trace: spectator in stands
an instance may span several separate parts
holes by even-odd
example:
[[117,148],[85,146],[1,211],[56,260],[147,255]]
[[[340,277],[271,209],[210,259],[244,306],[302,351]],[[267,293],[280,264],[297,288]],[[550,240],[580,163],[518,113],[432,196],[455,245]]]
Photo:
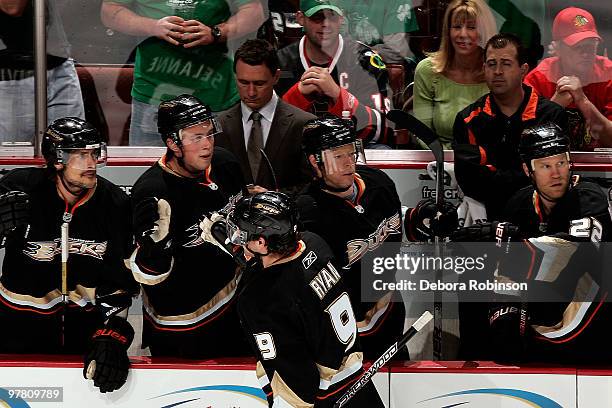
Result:
[[518,144],[522,130],[526,127],[545,122],[554,122],[567,131],[567,116],[563,108],[538,95],[528,86],[522,83],[528,71],[527,52],[517,37],[511,34],[497,34],[488,41],[485,47],[484,69],[486,84],[491,91],[458,113],[453,127],[455,159],[455,173],[459,184],[464,194],[485,204],[489,220],[494,220],[500,215],[508,199],[519,189],[528,184],[529,180],[522,170],[518,149]]
[[563,106],[569,112],[571,149],[576,150],[592,150],[598,147],[612,147],[612,62],[606,57],[596,55],[600,39],[593,16],[587,11],[573,6],[559,12],[553,23],[553,39],[556,44],[556,56],[544,59],[524,80],[540,94]]
[[374,1],[364,0],[344,0],[343,9],[345,17],[345,25],[344,29],[347,35],[372,47],[381,55],[386,63],[394,63],[403,64],[405,58],[409,55],[408,34],[418,29],[418,25],[411,0]]
[[[234,71],[241,102],[220,114],[218,119],[224,132],[216,138],[216,144],[231,151],[238,159],[246,182],[254,186],[249,188],[252,193],[279,188],[287,191],[294,190],[309,181],[310,175],[308,164],[301,150],[302,129],[305,122],[316,117],[279,99],[273,88],[276,84],[280,75],[279,62],[275,49],[265,40],[258,39],[246,41],[237,51],[234,58]],[[274,176],[259,149],[264,150],[269,159],[274,170]]]
[[[563,108],[536,94],[529,86],[521,84],[528,70],[528,54],[517,37],[511,34],[497,34],[488,41],[485,47],[484,71],[486,82],[490,92],[457,114],[453,131],[454,136],[455,174],[460,187],[465,195],[484,204],[488,220],[498,220],[510,198],[521,188],[529,185],[529,178],[524,174],[518,149],[522,131],[527,127],[552,122],[559,124],[567,132],[567,116]],[[487,307],[480,303],[465,303],[459,294],[460,343],[459,359],[489,359],[488,340],[485,334],[488,326]],[[474,278],[466,275],[466,280]]]
[[304,110],[320,115],[328,112],[340,117],[351,118],[355,121],[359,137],[365,142],[366,147],[377,147],[387,142],[392,133],[391,129],[387,127],[384,112],[390,108],[388,77],[386,67],[380,56],[368,47],[353,40],[343,38],[340,31],[343,20],[343,11],[331,0],[302,0],[296,18],[304,28],[305,35],[299,41],[279,51],[281,75],[277,89],[285,101]]
[[[34,48],[33,25],[34,19],[33,0],[0,0],[0,142],[9,141],[34,141],[35,129],[34,91],[35,87],[34,74]],[[70,58],[70,48],[54,0],[50,0],[46,3],[47,65],[47,116],[48,124],[59,118],[68,116],[84,118],[84,109],[80,87],[74,63]]]
[[[453,0],[448,6],[444,18],[442,38],[439,50],[431,54],[417,65],[415,73],[414,88],[414,115],[439,135],[445,149],[450,149],[453,138],[452,129],[456,114],[468,105],[487,93],[488,89],[485,82],[482,62],[484,45],[496,32],[496,24],[490,9],[483,0]],[[418,141],[422,148],[427,148],[423,141]]]
[[258,0],[238,0],[230,2],[223,0],[204,1],[200,0],[171,2],[162,0],[104,0],[101,10],[102,21],[109,28],[133,35],[147,37],[138,45],[135,64],[130,139],[130,145],[163,145],[157,129],[156,114],[159,103],[181,94],[192,94],[204,101],[215,111],[226,109],[238,101],[238,93],[232,77],[232,61],[227,55],[226,41],[255,31],[263,21],[263,9]]

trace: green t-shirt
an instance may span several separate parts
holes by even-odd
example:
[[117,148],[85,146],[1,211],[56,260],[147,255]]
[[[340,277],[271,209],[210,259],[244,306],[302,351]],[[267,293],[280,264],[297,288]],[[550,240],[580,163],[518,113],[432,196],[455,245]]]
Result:
[[[140,102],[157,105],[160,101],[167,100],[184,93],[194,95],[210,106],[213,111],[220,111],[228,108],[238,102],[239,96],[234,79],[232,58],[228,57],[226,44],[214,44],[186,49],[181,46],[176,46],[155,37],[149,37],[138,45],[136,56],[132,97]],[[157,19],[167,16],[175,15],[187,19],[196,19],[209,27],[226,21],[232,15],[231,11],[253,0],[232,0],[231,5],[222,0],[106,0],[124,5],[141,16]]]
[[[435,73],[430,59],[426,58],[417,65],[414,78],[413,105],[413,115],[437,133],[445,149],[450,150],[453,137],[453,126],[457,113],[490,91],[485,83],[473,84],[461,84],[453,81],[441,74]],[[419,141],[419,144],[424,148],[428,148],[425,144]]]
[[343,28],[343,32],[349,35],[354,39],[372,45],[383,43],[383,37],[387,35],[398,33],[406,33],[414,31],[418,29],[418,24],[413,9],[412,0],[385,0],[381,1],[371,0],[345,0],[341,3],[345,16],[345,22]]

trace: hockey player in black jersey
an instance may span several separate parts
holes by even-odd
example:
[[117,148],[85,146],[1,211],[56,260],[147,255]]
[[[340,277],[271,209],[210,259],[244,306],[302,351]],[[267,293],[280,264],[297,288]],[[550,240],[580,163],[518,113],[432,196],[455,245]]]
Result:
[[[361,258],[369,251],[375,251],[385,242],[400,242],[402,230],[400,212],[401,204],[393,181],[380,170],[356,165],[358,158],[363,156],[361,144],[349,122],[330,115],[307,122],[303,134],[303,147],[316,177],[298,198],[298,209],[304,229],[317,233],[328,243],[342,268],[341,272],[352,300],[365,358],[374,359],[384,352],[392,341],[401,336],[404,327],[405,309],[399,293],[390,292],[381,297],[378,302],[361,302]],[[408,352],[398,353],[398,358],[408,358]]]
[[[249,262],[239,288],[238,309],[243,327],[258,358],[257,375],[271,407],[330,407],[357,378],[363,370],[355,317],[353,312],[349,295],[343,285],[343,280],[337,266],[333,263],[331,250],[319,236],[307,232],[300,234],[297,230],[295,209],[288,196],[275,192],[265,192],[240,200],[227,217],[227,235],[231,243],[240,246]],[[383,407],[374,385],[369,383],[345,406],[350,407]]]
[[[600,261],[603,255],[602,243],[609,240],[612,224],[607,199],[598,185],[580,180],[578,176],[572,176],[568,136],[555,124],[546,124],[523,130],[519,149],[524,171],[532,179],[532,186],[521,189],[508,202],[503,222],[495,225],[496,235],[500,242],[523,238],[510,246],[510,253],[503,257],[499,265],[498,273],[504,279],[529,282],[531,289],[520,297],[498,295],[499,302],[490,307],[489,319],[495,359],[572,364],[609,364],[612,360],[605,335],[610,315],[604,264]],[[555,294],[551,301],[543,302],[542,294]],[[486,224],[474,228],[486,229]]]
[[0,343],[0,353],[57,354],[86,354],[84,376],[92,379],[102,393],[120,389],[127,379],[129,366],[127,351],[135,332],[125,318],[137,286],[123,260],[129,257],[132,241],[129,198],[122,190],[97,174],[96,166],[106,162],[106,148],[98,131],[82,119],[67,117],[55,120],[44,133],[42,146],[47,168],[24,168],[11,171],[0,180],[0,239],[6,250],[0,280],[0,323],[3,333]]
[[214,147],[214,138],[220,129],[209,107],[191,95],[182,95],[160,104],[158,112],[158,129],[167,147],[167,153],[137,180],[132,189],[134,228],[138,247],[131,258],[131,268],[135,278],[143,286],[143,346],[149,346],[152,355],[191,358],[209,358],[249,354],[233,305],[237,280],[236,267],[231,257],[201,239],[200,221],[214,211],[220,211],[239,196],[244,185],[239,164],[228,151]]

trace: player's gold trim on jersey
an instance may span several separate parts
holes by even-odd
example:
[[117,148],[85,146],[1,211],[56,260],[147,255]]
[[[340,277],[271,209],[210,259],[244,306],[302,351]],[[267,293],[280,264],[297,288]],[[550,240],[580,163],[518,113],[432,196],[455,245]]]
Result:
[[144,312],[151,318],[153,322],[163,326],[187,326],[199,323],[208,318],[212,318],[225,305],[230,302],[235,294],[240,275],[238,275],[211,298],[212,299],[193,312],[180,315],[168,316],[159,315],[153,308],[148,299],[146,292],[142,292],[143,304]]
[[358,331],[360,335],[367,335],[369,331],[373,329],[387,310],[393,296],[393,292],[388,292],[377,301],[372,308],[365,313],[363,320],[357,322]]
[[587,273],[579,279],[574,295],[574,299],[588,300],[590,301],[574,301],[570,302],[564,311],[562,321],[553,326],[532,326],[541,336],[551,340],[573,335],[576,332],[582,330],[581,326],[587,326],[590,319],[584,317],[590,312],[594,315],[593,306],[597,305],[594,301],[600,287]]
[[334,369],[318,364],[316,364],[320,377],[320,383],[319,388],[322,390],[326,390],[331,386],[344,380],[360,370],[363,365],[363,352],[353,352],[344,358],[342,364],[338,369]]
[[164,281],[169,275],[173,268],[174,264],[174,259],[172,256],[170,266],[167,272],[160,274],[150,274],[143,271],[136,263],[136,259],[138,248],[136,248],[133,252],[129,259],[130,260],[125,261],[126,264],[131,271],[134,278],[137,282],[142,284],[151,286],[156,285]]
[[[275,372],[272,379],[271,383],[271,387],[273,391],[274,402],[274,406],[277,406],[277,402],[281,406],[288,406],[298,408],[310,408],[314,407],[314,404],[311,404],[304,401],[287,385],[281,377],[278,372]],[[279,403],[276,399],[280,399]],[[280,404],[283,403],[288,405]]]
[[[14,305],[19,306],[27,306],[39,309],[47,310],[52,308],[62,302],[62,294],[59,289],[55,289],[42,297],[36,297],[29,295],[18,294],[9,290],[0,283],[0,294],[5,300]],[[81,306],[85,306],[88,302],[92,303],[95,296],[95,289],[77,285],[74,290],[69,291],[68,296],[70,301]]]

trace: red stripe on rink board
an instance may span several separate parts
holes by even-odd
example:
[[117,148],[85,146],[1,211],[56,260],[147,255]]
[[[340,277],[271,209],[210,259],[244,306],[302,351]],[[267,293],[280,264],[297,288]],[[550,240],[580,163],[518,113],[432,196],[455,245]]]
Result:
[[501,365],[488,361],[421,361],[402,363],[398,362],[390,364],[391,373],[429,373],[452,374],[544,374],[567,375],[576,375],[577,371],[576,367],[544,366],[509,366]]
[[[421,361],[417,362],[393,363],[382,368],[379,372],[406,373],[473,374],[540,374],[573,375],[612,376],[612,369],[598,369],[567,367],[522,366],[524,367],[498,365],[488,361],[470,362],[458,361]],[[193,361],[168,358],[130,357],[133,369],[170,369],[193,370],[255,370],[256,366],[255,359],[231,358],[212,360]],[[82,368],[82,356],[25,355],[0,355],[0,368],[9,367],[75,368]],[[364,363],[364,369],[370,368],[371,362]]]
[[[256,359],[232,358],[213,360],[208,360],[194,361],[168,358],[130,357],[131,368],[138,369],[171,369],[194,370],[255,370],[256,366]],[[12,355],[0,354],[0,368],[7,367],[32,367],[55,368],[83,368],[83,356],[77,356],[30,355]]]
[[612,376],[612,369],[578,369],[576,373],[580,376]]
[[[227,358],[215,360],[208,360],[194,361],[160,357],[156,358],[138,356],[136,357],[130,357],[131,364],[131,368],[140,369],[174,369],[197,370],[256,370],[256,360],[243,358]],[[83,364],[82,356],[29,355],[14,355],[0,354],[0,368],[5,367],[32,367],[55,368],[82,368]],[[364,369],[370,368],[371,362],[364,362]],[[388,368],[384,367],[378,372],[388,372]]]

